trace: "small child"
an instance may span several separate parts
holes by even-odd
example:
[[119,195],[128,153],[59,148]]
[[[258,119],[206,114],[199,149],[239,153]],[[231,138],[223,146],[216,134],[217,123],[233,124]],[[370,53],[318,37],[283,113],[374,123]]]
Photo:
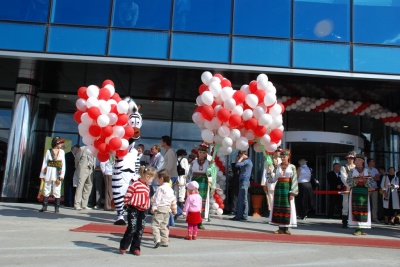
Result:
[[152,182],[156,174],[156,170],[148,165],[139,167],[140,178],[129,186],[124,198],[124,204],[127,209],[128,226],[122,239],[120,242],[120,247],[119,249],[121,253],[125,253],[130,246],[130,252],[137,256],[140,256],[140,245],[145,226],[146,211],[150,205],[150,201],[149,196],[150,190],[148,185]]
[[154,240],[155,246],[154,248],[158,248],[160,246],[164,247],[168,247],[168,241],[169,231],[167,227],[169,221],[170,215],[171,210],[173,215],[177,213],[177,205],[176,200],[173,189],[170,184],[170,177],[167,170],[161,170],[158,174],[158,184],[159,186],[154,195],[153,198],[151,213],[153,213],[152,228],[152,232]]
[[196,240],[198,228],[198,224],[202,222],[201,212],[202,204],[202,198],[198,192],[199,184],[195,181],[191,181],[186,186],[188,190],[188,195],[186,199],[184,208],[183,209],[183,215],[186,216],[186,221],[188,224],[188,235],[184,238],[187,240]]

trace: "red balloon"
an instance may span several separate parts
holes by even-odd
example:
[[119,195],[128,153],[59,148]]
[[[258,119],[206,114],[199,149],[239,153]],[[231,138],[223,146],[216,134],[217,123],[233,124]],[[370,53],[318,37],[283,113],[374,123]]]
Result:
[[239,90],[235,92],[232,97],[236,102],[237,106],[238,105],[242,104],[245,100],[246,95],[245,94],[243,91]]
[[258,89],[257,86],[257,81],[251,81],[249,85],[249,88],[250,92],[254,94]]
[[97,119],[101,114],[100,109],[97,107],[91,106],[93,107],[88,108],[87,111],[88,114],[91,119],[96,120],[97,120]]
[[100,154],[105,154],[109,153],[110,149],[108,144],[104,143],[103,143],[98,146],[98,150]]
[[127,124],[128,120],[128,115],[126,114],[119,114],[118,117],[116,124],[117,125],[119,126],[123,126]]
[[219,208],[224,209],[224,205],[223,202],[220,206],[219,204]]
[[199,106],[194,110],[193,114],[194,113],[198,112],[201,113],[201,111],[203,107],[204,106]]
[[220,168],[220,172],[221,170],[224,174],[226,170],[225,166],[221,166]]
[[113,127],[109,125],[106,126],[101,129],[101,133],[102,137],[108,137],[112,135],[113,131]]
[[128,151],[128,149],[124,149],[126,150],[118,150],[116,151],[116,155],[118,158],[122,158],[127,155]]
[[109,100],[111,95],[110,91],[109,90],[105,88],[101,88],[99,91],[99,94],[98,99],[101,100],[99,99],[105,100]]
[[230,118],[229,119],[229,125],[233,128],[235,128],[239,126],[242,122],[242,117],[240,115],[236,114],[232,114]]
[[111,86],[115,86],[113,81],[108,79],[106,80],[104,80],[102,84],[102,87],[104,87],[108,84],[113,85]]
[[201,84],[198,89],[200,95],[205,91],[209,90],[208,89],[208,86],[205,84]]
[[98,149],[99,145],[100,145],[105,142],[105,139],[104,138],[100,138],[94,141],[94,147]]
[[78,93],[79,98],[81,98],[87,100],[88,98],[88,96],[86,92],[87,88],[88,87],[80,87],[78,90],[77,95]]
[[217,73],[218,74],[214,74],[214,77],[217,77],[222,81],[224,78],[222,75]]
[[219,194],[215,193],[214,196],[215,201],[216,200],[221,198],[220,197]]
[[264,102],[264,98],[266,94],[266,92],[262,90],[258,90],[254,93],[258,98],[258,104],[260,104],[260,103]]
[[231,115],[230,111],[229,110],[225,108],[221,108],[218,112],[217,114],[217,118],[221,121],[223,122],[227,122],[229,119]]
[[81,123],[81,117],[84,112],[80,110],[78,110],[74,113],[73,117],[76,123],[77,122],[78,124]]
[[121,102],[121,98],[118,93],[114,93],[110,98],[113,99],[118,103],[120,100]]
[[220,207],[223,203],[223,200],[220,198],[216,200],[217,203]]
[[267,131],[266,127],[262,126],[257,126],[255,130],[254,129],[254,133],[257,137],[261,137],[265,135]]
[[124,128],[125,132],[125,136],[124,134],[123,138],[128,140],[129,139],[132,137],[133,137],[134,133],[134,131],[133,127],[129,126],[125,126]]
[[97,125],[92,125],[88,128],[90,129],[88,130],[90,135],[94,137],[99,137],[101,134],[101,127]]
[[221,86],[222,88],[227,87],[232,87],[232,85],[230,81],[231,80],[229,80],[225,78],[225,80],[224,78],[221,82]]
[[203,106],[201,113],[203,117],[204,119],[205,117],[205,119],[210,121],[214,116],[214,109],[210,106]]
[[110,150],[117,150],[121,147],[122,143],[121,139],[117,137],[113,137],[113,138],[109,140],[109,146]]
[[270,135],[271,142],[278,143],[281,139],[283,135],[283,132],[279,129],[275,129],[271,131],[269,135]]
[[285,106],[281,103],[277,103],[281,106],[282,109],[281,114],[283,114],[285,110]]
[[252,130],[254,131],[258,125],[257,119],[253,118],[251,118],[244,123],[245,124],[245,128],[248,130]]
[[112,112],[113,113],[118,114],[117,105],[115,104],[111,104],[110,114]]
[[101,162],[106,162],[109,158],[109,154],[105,154],[99,153],[97,155],[97,159]]

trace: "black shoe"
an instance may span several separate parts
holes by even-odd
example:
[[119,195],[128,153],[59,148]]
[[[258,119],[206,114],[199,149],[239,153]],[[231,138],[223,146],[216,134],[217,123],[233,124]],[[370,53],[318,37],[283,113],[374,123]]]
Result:
[[162,244],[159,246],[164,247],[168,247],[168,244]]
[[247,221],[248,219],[244,217],[241,217],[241,220]]
[[236,217],[232,217],[234,218],[230,218],[229,220],[238,221],[240,221],[240,219]]
[[161,247],[160,246],[160,242],[157,242],[154,247],[155,248]]
[[114,225],[121,225],[125,226],[126,224],[126,222],[122,219],[120,219],[116,221],[115,220]]

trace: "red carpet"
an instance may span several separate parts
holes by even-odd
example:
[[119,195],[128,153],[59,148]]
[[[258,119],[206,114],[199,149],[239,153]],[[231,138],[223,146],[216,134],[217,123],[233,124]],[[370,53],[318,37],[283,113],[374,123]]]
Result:
[[[272,233],[268,233],[232,231],[210,230],[199,230],[198,239],[205,239],[231,240],[246,241],[270,242],[291,243],[301,243],[312,244],[352,246],[373,247],[400,249],[400,240],[393,240],[373,238],[351,236],[347,237],[324,236],[308,235],[277,235]],[[112,234],[122,234],[126,231],[126,226],[118,226],[106,224],[92,223],[73,229],[70,231],[79,232],[105,233]],[[179,228],[171,228],[170,233],[170,238],[182,238],[186,236],[187,230]],[[151,228],[146,226],[144,235],[151,235]]]

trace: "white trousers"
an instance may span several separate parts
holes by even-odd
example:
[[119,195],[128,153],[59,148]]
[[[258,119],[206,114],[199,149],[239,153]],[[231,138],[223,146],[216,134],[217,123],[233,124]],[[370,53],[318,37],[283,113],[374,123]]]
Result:
[[55,198],[60,198],[61,194],[60,196],[61,186],[62,185],[61,181],[59,185],[56,185],[55,181],[47,180],[49,181],[45,181],[44,188],[44,197],[49,197],[51,192],[53,191],[53,194]]

